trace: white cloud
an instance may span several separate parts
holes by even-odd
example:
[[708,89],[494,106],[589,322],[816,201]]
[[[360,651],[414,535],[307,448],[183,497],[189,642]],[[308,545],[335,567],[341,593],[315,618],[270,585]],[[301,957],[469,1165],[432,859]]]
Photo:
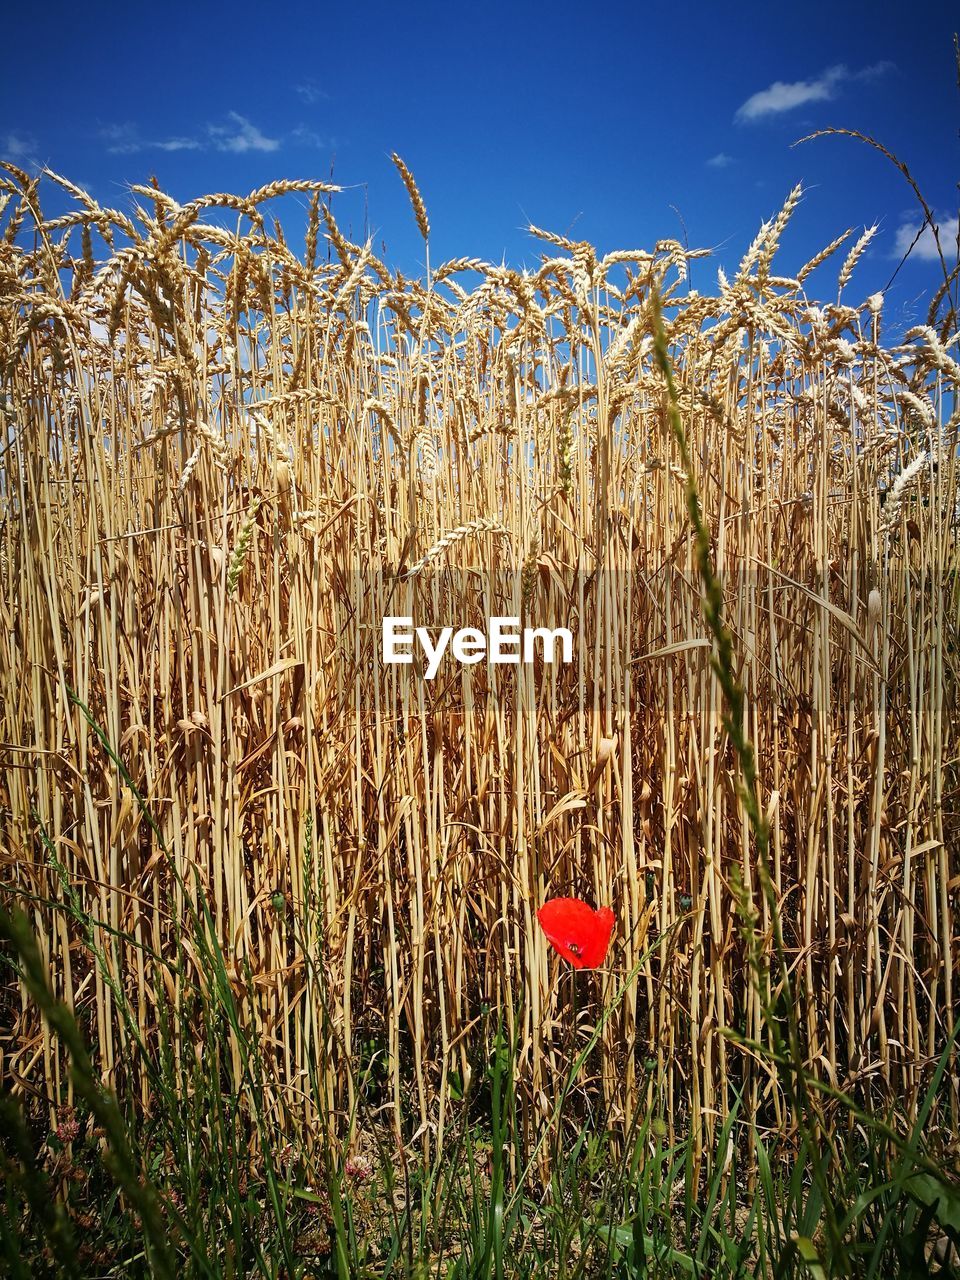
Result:
[[721,169],[728,167],[734,163],[734,158],[728,154],[722,151],[710,157],[705,163],[710,168]]
[[212,125],[207,128],[210,136],[218,150],[239,153],[254,151],[273,152],[280,147],[280,140],[267,136],[247,119],[236,112],[230,111],[227,116],[230,126]]
[[27,157],[37,146],[36,140],[32,135],[12,132],[7,134],[3,140],[2,150],[5,156],[15,160]]
[[[955,255],[958,233],[960,226],[957,215],[940,219],[937,224],[941,247],[948,262]],[[911,252],[911,258],[922,261],[938,261],[939,257],[932,228],[926,224]],[[897,230],[894,254],[897,258],[903,258],[910,249],[920,229],[921,224],[917,222],[900,224]]]
[[312,79],[307,79],[297,84],[294,88],[295,93],[300,97],[302,101],[308,105],[314,105],[319,101],[327,99],[329,95]]
[[737,122],[750,122],[789,111],[810,103],[830,100],[834,98],[840,86],[852,82],[873,80],[884,74],[892,68],[893,64],[883,61],[854,72],[841,63],[828,68],[815,79],[790,82],[776,81],[765,89],[754,93],[738,109],[734,117]]
[[895,63],[888,60],[882,60],[878,62],[870,65],[853,74],[852,79],[860,81],[867,81],[878,78],[895,69]]
[[185,137],[176,137],[164,141],[160,141],[155,144],[159,149],[168,152],[175,152],[185,150],[195,150],[200,149],[201,143],[196,139]]
[[[128,122],[113,124],[101,128],[100,134],[110,154],[127,155],[149,150],[158,150],[169,153],[204,150],[211,147],[221,151],[241,154],[254,151],[273,152],[281,146],[280,139],[266,136],[260,129],[239,113],[231,111],[226,117],[227,124],[209,124],[200,136],[180,135],[164,138],[144,138],[136,124]],[[303,140],[309,139],[313,145],[322,145],[320,136],[303,130]],[[302,130],[295,130],[293,136],[299,136]]]
[[327,138],[306,126],[298,125],[292,132],[290,136],[292,140],[301,145],[322,149],[333,145],[332,139]]
[[790,82],[776,81],[767,88],[754,94],[744,102],[736,112],[735,119],[741,121],[751,121],[793,109],[811,102],[827,100],[833,97],[837,84],[847,76],[846,67],[836,66],[829,69],[815,80]]
[[167,139],[152,140],[143,138],[136,125],[128,122],[106,126],[101,129],[101,137],[106,141],[108,153],[122,155],[157,149],[167,152],[199,149],[202,144],[196,139],[180,136]]
[[100,135],[106,143],[108,154],[131,154],[142,150],[146,144],[140,139],[136,126],[130,123],[124,123],[105,126],[100,131]]

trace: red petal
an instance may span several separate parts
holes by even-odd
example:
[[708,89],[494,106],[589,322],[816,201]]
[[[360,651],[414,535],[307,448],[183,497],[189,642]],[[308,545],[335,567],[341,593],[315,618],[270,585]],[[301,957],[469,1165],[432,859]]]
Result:
[[601,965],[606,956],[615,919],[613,911],[607,906],[595,912],[586,902],[576,898],[557,898],[545,902],[537,912],[538,919],[548,939],[560,955],[577,968],[594,968]]

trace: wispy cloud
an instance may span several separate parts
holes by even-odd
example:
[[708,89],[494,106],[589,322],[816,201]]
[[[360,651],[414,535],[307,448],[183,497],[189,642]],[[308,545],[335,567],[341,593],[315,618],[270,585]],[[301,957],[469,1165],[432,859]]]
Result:
[[832,100],[843,85],[878,78],[890,70],[894,64],[884,61],[869,66],[858,71],[852,71],[843,64],[832,65],[814,79],[789,82],[776,81],[766,88],[753,94],[738,108],[734,118],[739,123],[751,122],[793,110],[811,103]]
[[[960,223],[957,216],[941,218],[938,223],[938,230],[941,246],[948,261],[953,255],[951,250],[955,250]],[[923,229],[911,253],[911,258],[922,261],[938,261],[939,257],[932,228],[927,224]],[[906,222],[897,227],[894,254],[898,258],[902,258],[910,249],[920,230],[921,224],[917,222]]]
[[307,79],[294,86],[294,91],[306,105],[314,105],[320,101],[328,99],[328,93],[319,86],[315,80]]
[[147,150],[159,150],[170,152],[201,149],[202,144],[198,139],[182,136],[165,139],[150,139],[142,137],[137,126],[128,122],[104,126],[100,131],[100,136],[106,143],[108,153],[117,155],[132,154]]
[[723,169],[728,167],[735,162],[733,156],[721,151],[707,159],[706,166],[717,169]]
[[237,112],[232,111],[227,114],[228,125],[208,125],[208,133],[215,147],[219,150],[241,154],[253,151],[268,152],[276,151],[280,146],[280,140],[266,136],[259,128]]
[[187,137],[176,137],[164,141],[160,141],[155,144],[159,149],[168,152],[176,152],[186,150],[197,150],[201,148],[201,144],[198,139]]
[[147,144],[142,141],[135,125],[128,123],[105,125],[100,131],[100,136],[106,144],[106,149],[109,154],[131,154],[142,150]]
[[325,149],[334,145],[334,140],[318,133],[314,130],[301,124],[294,128],[290,136],[292,141],[302,146]]
[[247,118],[231,110],[222,122],[210,123],[196,135],[177,135],[163,138],[145,137],[137,125],[130,122],[115,123],[101,128],[100,133],[109,154],[126,155],[155,150],[171,153],[212,149],[240,154],[257,151],[274,152],[281,146],[281,140],[267,135]]
[[37,141],[32,135],[20,132],[12,132],[4,135],[2,149],[4,156],[12,160],[16,160],[25,158],[35,151],[37,146]]

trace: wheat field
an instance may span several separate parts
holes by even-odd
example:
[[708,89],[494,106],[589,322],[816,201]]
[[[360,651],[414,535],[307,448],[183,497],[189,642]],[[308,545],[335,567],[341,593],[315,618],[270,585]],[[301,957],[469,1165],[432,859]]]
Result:
[[[203,968],[195,922],[209,914],[245,1041],[258,1046],[267,1118],[307,1153],[330,1123],[342,1133],[383,1121],[427,1157],[441,1148],[480,1059],[489,1009],[498,1010],[515,1046],[521,1128],[535,1139],[579,1044],[596,1035],[576,1074],[576,1111],[623,1135],[640,1107],[707,1161],[736,1102],[748,1148],[758,1132],[789,1139],[798,1122],[774,1064],[745,922],[753,920],[774,1006],[783,990],[705,623],[682,467],[654,349],[654,294],[660,298],[689,456],[720,581],[770,835],[770,867],[805,1067],[812,1077],[875,1106],[915,1115],[957,1019],[958,765],[958,360],[949,285],[932,300],[925,324],[888,336],[882,295],[859,296],[856,269],[872,233],[845,232],[807,264],[782,263],[777,247],[790,218],[803,218],[799,187],[761,228],[731,277],[677,240],[611,253],[531,226],[536,268],[525,272],[469,258],[430,263],[428,207],[401,161],[428,268],[410,280],[342,233],[329,184],[291,181],[179,204],[152,185],[134,186],[130,212],[104,208],[64,178],[3,167],[0,314],[4,429],[0,496],[2,896],[28,910],[55,991],[78,1016],[102,1081],[151,1115],[150,1065],[171,1008],[184,1014],[170,1052],[181,1052]],[[501,613],[573,631],[573,663],[517,667],[384,665],[378,627],[389,613],[466,626]],[[1,1047],[4,1082],[50,1122],[74,1098],[62,1046],[15,977],[7,973]],[[617,922],[607,966],[592,976],[565,972],[536,927],[536,906],[557,893],[613,906]],[[293,195],[309,207],[305,246],[288,244],[269,206]],[[951,1071],[927,1124],[956,1128],[958,1077]],[[231,1031],[221,1079],[242,1094],[247,1061]],[[49,219],[42,208],[53,189],[70,211]],[[827,1095],[821,1119],[843,1127]]]

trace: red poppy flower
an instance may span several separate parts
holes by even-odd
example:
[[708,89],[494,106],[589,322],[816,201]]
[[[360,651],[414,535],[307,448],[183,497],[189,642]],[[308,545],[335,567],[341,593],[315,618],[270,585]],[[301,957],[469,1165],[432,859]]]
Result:
[[582,900],[575,898],[555,898],[544,903],[536,914],[546,936],[558,953],[578,969],[595,968],[602,964],[607,954],[615,918],[612,908],[606,907],[595,910]]

